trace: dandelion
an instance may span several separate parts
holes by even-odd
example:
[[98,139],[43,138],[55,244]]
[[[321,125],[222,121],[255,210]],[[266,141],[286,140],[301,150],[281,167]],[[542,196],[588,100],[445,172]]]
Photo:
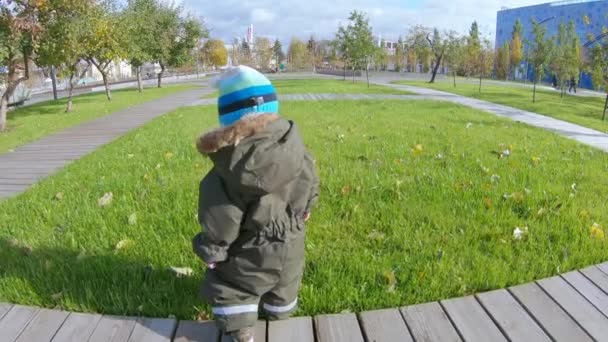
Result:
[[170,159],[175,155],[171,152],[166,152],[164,156],[166,160],[167,159]]
[[422,154],[423,150],[423,145],[421,144],[416,144],[411,150],[413,155],[418,156]]
[[597,223],[593,223],[593,224],[590,229],[591,236],[596,239],[599,240],[604,240],[605,236],[604,230],[603,229],[601,225]]
[[528,234],[528,227],[526,226],[522,228],[516,226],[513,232],[513,239],[516,240],[520,240],[525,236]]

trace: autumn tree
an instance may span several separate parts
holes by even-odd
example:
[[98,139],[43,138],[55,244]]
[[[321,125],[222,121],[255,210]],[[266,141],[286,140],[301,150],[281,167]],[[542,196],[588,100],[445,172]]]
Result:
[[447,40],[446,53],[446,61],[449,68],[452,74],[453,78],[453,84],[456,88],[456,77],[458,69],[461,67],[465,60],[466,45],[464,39],[455,32],[451,31],[448,36]]
[[265,37],[257,37],[255,43],[255,56],[257,60],[257,64],[262,68],[268,68],[270,65],[273,58],[273,47],[270,40]]
[[546,34],[547,30],[545,26],[536,22],[533,18],[531,22],[533,27],[532,31],[533,39],[528,42],[528,62],[533,68],[534,75],[533,98],[534,103],[536,100],[536,85],[542,78],[550,60],[551,59],[554,43],[553,39],[547,39]]
[[495,57],[495,52],[490,42],[487,38],[480,41],[480,47],[479,52],[476,63],[474,68],[475,72],[479,79],[479,92],[482,93],[482,79],[491,76],[494,65]]
[[90,24],[94,3],[89,0],[55,0],[39,12],[39,21],[45,29],[41,36],[36,53],[36,62],[37,66],[57,67],[59,74],[68,78],[68,98],[65,112],[71,112],[73,105],[73,88],[90,68],[90,63],[86,63],[85,67],[81,67],[82,61],[86,60],[86,51],[83,43],[91,31]]
[[474,21],[471,26],[467,39],[466,54],[466,59],[464,64],[464,68],[467,76],[471,76],[476,73],[479,69],[479,57],[481,54],[481,41],[479,29],[478,25],[476,21]]
[[309,60],[307,46],[304,42],[297,38],[292,38],[292,39],[288,48],[288,61],[292,68],[297,70],[305,69],[308,64],[309,66]]
[[154,19],[159,9],[159,3],[155,0],[128,0],[127,6],[121,14],[121,29],[124,33],[124,41],[125,55],[136,72],[139,93],[143,91],[143,87],[141,75],[143,63],[153,61],[153,54],[157,43],[154,28]]
[[503,46],[499,47],[496,52],[496,74],[497,78],[505,80],[507,79],[509,74],[510,68],[510,47],[508,42],[505,42]]
[[95,66],[100,73],[104,84],[107,99],[111,101],[112,97],[109,82],[110,70],[113,62],[127,55],[125,51],[124,36],[125,32],[121,30],[119,25],[120,21],[118,13],[113,9],[112,5],[109,1],[108,3],[98,4],[92,9],[92,15],[89,19],[90,23],[86,37],[83,42],[84,46],[85,55],[88,61]]
[[561,92],[561,96],[564,97],[566,83],[571,80],[577,81],[579,76],[582,61],[580,49],[580,40],[576,32],[575,24],[572,20],[567,26],[563,22],[559,24],[557,37],[552,60],[550,64],[552,70],[557,77]]
[[[598,90],[602,89],[607,93],[602,118],[602,120],[606,120],[608,112],[608,28],[603,26],[601,34],[597,36],[591,35],[587,36],[588,40],[584,45],[588,49],[586,65],[587,70],[591,75],[594,87]],[[585,25],[590,25],[590,18],[586,18]]]
[[228,52],[223,41],[218,39],[210,39],[206,41],[201,50],[201,54],[203,61],[204,65],[209,65],[214,67],[218,67],[226,65],[228,61]]
[[515,78],[515,73],[521,62],[523,58],[523,25],[519,19],[517,19],[514,25],[512,33],[511,41],[509,45],[510,51],[510,57],[511,73],[513,74],[513,78]]
[[412,60],[412,64],[416,66],[420,63],[422,66],[422,72],[426,72],[428,70],[431,59],[433,52],[429,43],[428,37],[431,32],[429,28],[419,25],[410,28],[407,38],[407,43],[410,49]]
[[38,21],[38,13],[41,7],[47,5],[47,2],[42,0],[36,2],[24,0],[0,0],[0,66],[6,67],[6,73],[0,76],[4,84],[4,88],[1,93],[0,104],[0,131],[6,130],[6,122],[9,100],[13,95],[18,86],[23,82],[29,79],[30,74],[29,65],[38,42],[42,31],[42,27]]
[[434,57],[434,66],[433,66],[431,79],[429,83],[434,83],[436,75],[443,60],[448,44],[448,40],[441,34],[437,28],[434,28],[432,36],[428,33],[426,37]]
[[405,55],[405,51],[403,38],[400,36],[398,40],[394,58],[395,60],[395,70],[398,72],[402,70],[402,66],[404,65]]

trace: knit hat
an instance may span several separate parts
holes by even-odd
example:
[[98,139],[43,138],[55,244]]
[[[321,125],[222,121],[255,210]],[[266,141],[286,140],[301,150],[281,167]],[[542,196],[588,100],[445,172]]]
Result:
[[263,75],[257,71],[247,66],[238,66],[221,75],[215,82],[215,86],[219,91],[218,105],[219,121],[222,126],[230,126],[243,117],[253,115],[268,113],[278,114],[279,104],[277,98],[275,89],[269,80]]

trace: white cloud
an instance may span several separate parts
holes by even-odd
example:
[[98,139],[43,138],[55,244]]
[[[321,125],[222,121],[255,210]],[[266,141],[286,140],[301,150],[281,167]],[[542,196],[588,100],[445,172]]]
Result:
[[304,39],[313,34],[318,38],[333,38],[339,23],[346,23],[350,10],[357,9],[368,13],[375,34],[388,38],[396,38],[406,33],[409,27],[416,25],[435,26],[441,29],[455,30],[464,33],[468,31],[472,21],[477,20],[483,33],[493,39],[496,26],[496,14],[503,6],[514,7],[543,3],[547,0],[407,0],[336,0],[329,2],[318,0],[299,1],[289,0],[282,1],[270,0],[242,1],[236,0],[226,0],[215,2],[192,0],[183,0],[184,5],[203,16],[210,27],[212,35],[228,41],[245,36],[249,24],[254,24],[256,35],[281,39],[285,44],[294,36]]
[[251,20],[253,24],[259,23],[272,22],[276,17],[275,13],[269,10],[262,8],[256,8],[251,11]]

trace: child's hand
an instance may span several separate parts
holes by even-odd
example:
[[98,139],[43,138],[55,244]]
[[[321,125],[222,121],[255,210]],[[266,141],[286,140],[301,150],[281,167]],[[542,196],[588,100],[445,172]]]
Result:
[[207,268],[212,270],[216,268],[216,263],[209,263],[211,264],[207,264]]
[[310,218],[310,216],[311,216],[309,212],[305,212],[303,215],[303,218],[306,223]]

